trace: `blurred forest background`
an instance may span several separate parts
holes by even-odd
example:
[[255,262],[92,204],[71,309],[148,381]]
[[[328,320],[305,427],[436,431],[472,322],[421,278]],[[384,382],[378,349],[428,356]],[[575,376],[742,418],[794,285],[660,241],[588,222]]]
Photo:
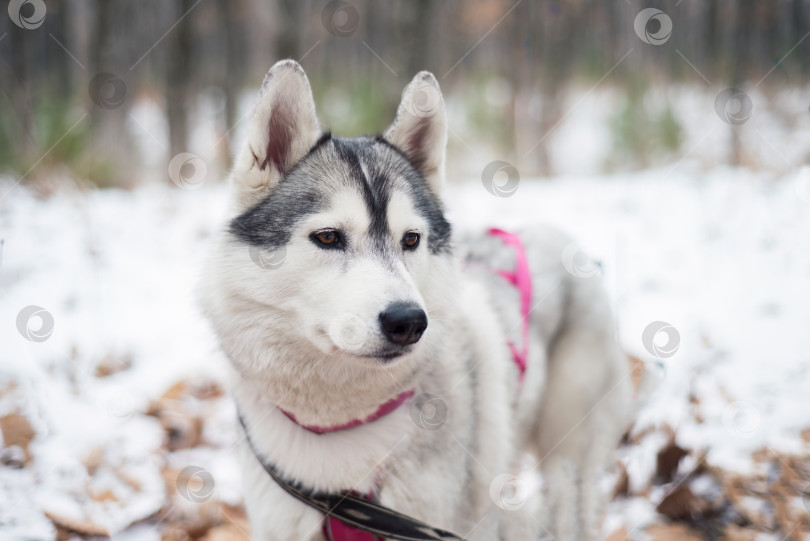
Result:
[[[810,302],[810,0],[386,0],[5,0],[0,24],[0,539],[74,539],[244,541],[248,536],[235,450],[242,439],[233,402],[226,393],[227,364],[195,303],[199,274],[224,217],[226,175],[265,73],[279,58],[296,58],[308,73],[323,127],[343,136],[382,132],[393,118],[404,87],[420,69],[432,70],[439,81],[449,110],[447,216],[461,231],[494,224],[508,228],[547,221],[573,235],[601,264],[582,274],[567,246],[560,262],[577,279],[599,275],[611,295],[623,347],[633,357],[633,382],[639,385],[646,370],[658,383],[636,388],[637,418],[617,454],[616,476],[598,482],[613,497],[603,529],[609,540],[810,541]],[[649,329],[675,329],[676,344],[656,342]],[[497,187],[492,166],[508,182]]]
[[[189,151],[201,153],[211,172],[226,172],[242,119],[247,112],[265,71],[279,58],[298,58],[310,76],[323,125],[341,135],[381,132],[393,116],[402,88],[417,70],[429,69],[438,76],[451,108],[450,164],[482,145],[495,157],[510,159],[525,174],[559,175],[558,153],[578,153],[576,148],[553,149],[554,131],[564,123],[579,97],[613,94],[599,109],[610,141],[601,170],[634,169],[676,160],[685,147],[684,115],[672,99],[673,88],[703,88],[710,102],[725,88],[755,88],[760,100],[771,101],[776,90],[804,89],[810,69],[810,0],[683,0],[660,2],[574,0],[564,2],[549,0],[423,0],[382,2],[369,0],[11,0],[8,17],[0,17],[0,172],[22,181],[49,175],[55,167],[98,186],[133,186],[150,171],[164,170],[172,156]],[[724,146],[716,162],[748,166],[742,129],[741,122],[727,122]],[[804,93],[803,109],[783,112],[783,122],[794,124],[810,103]],[[644,8],[656,8],[665,14],[638,24],[638,16]],[[753,104],[747,94],[730,105],[748,115]],[[805,153],[792,161],[807,162]]]

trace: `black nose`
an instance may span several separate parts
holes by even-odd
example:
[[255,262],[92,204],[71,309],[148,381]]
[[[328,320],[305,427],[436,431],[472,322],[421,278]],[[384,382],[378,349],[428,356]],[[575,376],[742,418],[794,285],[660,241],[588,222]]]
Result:
[[418,342],[427,327],[428,322],[426,313],[420,308],[414,304],[408,303],[393,303],[386,308],[379,316],[381,328],[383,333],[390,342],[402,346],[408,345]]

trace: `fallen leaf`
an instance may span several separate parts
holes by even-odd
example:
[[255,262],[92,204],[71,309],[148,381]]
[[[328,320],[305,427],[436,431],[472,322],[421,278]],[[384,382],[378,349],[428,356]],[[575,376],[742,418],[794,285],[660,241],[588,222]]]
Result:
[[101,502],[109,501],[116,502],[119,500],[112,491],[109,489],[99,493],[90,492],[89,494],[90,498],[96,501]]
[[703,514],[710,508],[710,504],[704,500],[695,495],[687,484],[684,483],[677,486],[663,498],[656,508],[658,512],[673,520],[685,519]]
[[89,537],[110,537],[109,531],[104,527],[89,520],[80,520],[53,513],[46,510],[44,513],[46,517],[52,521],[56,527],[66,530],[73,533]]
[[31,458],[29,451],[29,444],[35,435],[35,432],[26,418],[18,413],[14,412],[0,418],[0,432],[2,432],[4,448],[9,448],[17,446],[23,450],[25,455],[25,460],[23,465],[28,463]]
[[676,444],[673,437],[667,445],[660,450],[657,455],[656,477],[656,481],[663,484],[669,483],[673,481],[682,457],[683,458],[690,453]]
[[756,531],[744,528],[734,524],[728,524],[724,529],[723,534],[720,541],[754,541],[756,537]]
[[614,500],[620,497],[627,497],[629,494],[629,475],[623,463],[619,462],[617,463],[618,477],[614,487],[611,499]]
[[132,359],[130,355],[120,356],[115,356],[107,354],[96,366],[95,369],[95,376],[101,378],[108,377],[128,369],[132,366]]
[[681,524],[667,524],[665,525],[654,525],[649,527],[645,531],[653,541],[703,541],[703,537],[697,532]]

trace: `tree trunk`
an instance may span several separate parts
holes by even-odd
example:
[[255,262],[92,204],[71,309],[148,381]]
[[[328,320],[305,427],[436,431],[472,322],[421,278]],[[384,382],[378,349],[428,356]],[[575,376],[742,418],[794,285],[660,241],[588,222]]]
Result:
[[227,164],[232,155],[230,144],[230,139],[234,127],[237,121],[238,109],[238,95],[244,72],[244,68],[248,61],[245,57],[240,36],[242,31],[240,18],[233,12],[242,9],[238,1],[219,0],[217,5],[221,19],[225,52],[224,57],[224,66],[221,74],[224,97],[223,139],[220,155]]
[[21,136],[16,138],[17,150],[27,161],[35,156],[37,145],[33,120],[33,106],[31,98],[31,61],[27,41],[30,37],[27,30],[10,25],[9,30],[9,38],[11,46],[11,65],[9,81],[11,103],[16,114]]
[[[192,76],[192,14],[188,14],[167,38],[166,87],[166,96],[167,116],[169,125],[170,159],[180,153],[188,151],[188,112],[190,107]],[[193,5],[193,0],[179,0],[177,4],[179,8],[178,17],[189,11]]]
[[[753,25],[754,0],[739,0],[737,4],[737,24],[733,46],[731,77],[731,87],[741,90],[740,88],[744,82],[747,75],[746,71],[747,61],[749,57],[750,35]],[[743,125],[730,124],[731,145],[730,162],[731,166],[738,166],[742,164],[743,151],[740,134]]]

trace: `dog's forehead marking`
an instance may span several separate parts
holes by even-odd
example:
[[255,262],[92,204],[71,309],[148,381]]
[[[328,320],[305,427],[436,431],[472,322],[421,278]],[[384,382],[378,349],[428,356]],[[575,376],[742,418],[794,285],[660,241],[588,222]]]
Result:
[[358,160],[360,165],[361,171],[363,173],[363,177],[367,184],[369,183],[369,175],[366,163],[366,160],[362,157],[358,156]]
[[373,250],[381,254],[390,255],[390,245],[386,215],[386,210],[390,194],[389,189],[382,189],[382,185],[385,181],[374,166],[373,160],[363,160],[362,158],[368,156],[369,146],[361,139],[341,139],[335,138],[334,147],[340,159],[348,168],[351,180],[362,195],[370,221],[369,227],[367,231],[368,240]]

